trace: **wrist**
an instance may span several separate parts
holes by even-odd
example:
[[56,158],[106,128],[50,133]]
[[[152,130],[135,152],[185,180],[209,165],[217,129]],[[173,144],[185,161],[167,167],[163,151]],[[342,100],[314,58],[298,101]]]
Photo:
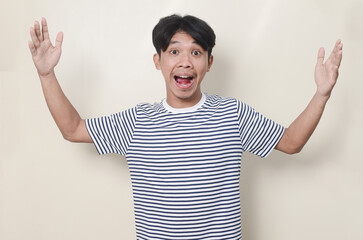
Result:
[[319,93],[319,91],[316,91],[315,95],[315,99],[316,98],[320,101],[324,103],[326,103],[329,99],[331,95],[332,94],[325,95],[321,95],[323,94]]
[[43,72],[43,74],[39,72],[38,73],[39,78],[42,80],[51,79],[49,78],[54,78],[55,76],[54,70],[53,70],[49,72],[44,74]]

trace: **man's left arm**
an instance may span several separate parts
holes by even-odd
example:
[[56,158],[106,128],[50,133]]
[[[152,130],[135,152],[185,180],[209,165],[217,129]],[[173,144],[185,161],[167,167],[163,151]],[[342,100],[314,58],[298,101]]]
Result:
[[338,76],[338,71],[342,58],[342,48],[343,46],[340,40],[338,40],[330,56],[324,64],[325,51],[323,47],[319,49],[317,62],[315,70],[315,80],[317,87],[317,91],[306,108],[291,124],[285,131],[279,142],[274,149],[276,149],[289,154],[299,153],[310,137],[315,129],[323,113],[326,104],[336,83]]

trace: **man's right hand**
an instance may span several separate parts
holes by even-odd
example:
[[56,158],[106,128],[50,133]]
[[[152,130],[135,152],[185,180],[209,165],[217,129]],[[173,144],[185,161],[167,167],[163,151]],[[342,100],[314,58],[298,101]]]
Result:
[[54,72],[54,68],[59,61],[61,54],[61,49],[63,38],[63,33],[61,32],[58,33],[56,39],[55,45],[54,47],[50,41],[47,23],[45,18],[42,18],[41,25],[42,23],[42,29],[40,29],[40,25],[38,21],[35,21],[34,26],[30,28],[31,42],[29,39],[29,46],[32,56],[32,58],[37,69],[38,73],[42,78]]
[[50,41],[46,19],[42,18],[41,25],[42,23],[42,30],[40,29],[40,25],[38,21],[35,21],[34,26],[30,28],[31,41],[29,41],[29,46],[34,63],[37,69],[46,101],[49,109],[54,119],[64,138],[72,142],[93,142],[88,132],[84,121],[62,91],[54,72],[54,68],[59,61],[61,54],[61,49],[63,38],[63,34],[61,31],[57,36],[55,46],[52,45]]

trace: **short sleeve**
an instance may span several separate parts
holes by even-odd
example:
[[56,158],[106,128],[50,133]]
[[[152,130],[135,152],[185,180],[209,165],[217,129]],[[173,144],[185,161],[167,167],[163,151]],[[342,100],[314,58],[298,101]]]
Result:
[[109,116],[105,116],[97,118],[86,119],[86,126],[89,133],[99,154],[115,153],[123,155],[126,155],[128,147],[132,139],[133,134],[135,126],[136,118],[136,108],[132,108],[123,112],[117,113]]
[[239,129],[242,145],[243,151],[248,151],[252,153],[261,157],[266,157],[274,148],[279,141],[282,136],[285,129],[284,127],[269,119],[265,117],[261,114],[257,112],[251,107],[244,103],[237,100],[237,110]]

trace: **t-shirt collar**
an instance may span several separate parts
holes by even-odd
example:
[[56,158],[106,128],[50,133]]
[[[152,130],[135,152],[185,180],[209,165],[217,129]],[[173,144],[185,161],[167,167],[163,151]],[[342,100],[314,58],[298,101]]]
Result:
[[206,95],[203,93],[202,92],[202,96],[199,102],[195,105],[191,107],[183,108],[174,108],[169,105],[165,99],[162,100],[162,104],[165,109],[173,113],[184,113],[193,112],[203,105],[205,103],[206,99]]

